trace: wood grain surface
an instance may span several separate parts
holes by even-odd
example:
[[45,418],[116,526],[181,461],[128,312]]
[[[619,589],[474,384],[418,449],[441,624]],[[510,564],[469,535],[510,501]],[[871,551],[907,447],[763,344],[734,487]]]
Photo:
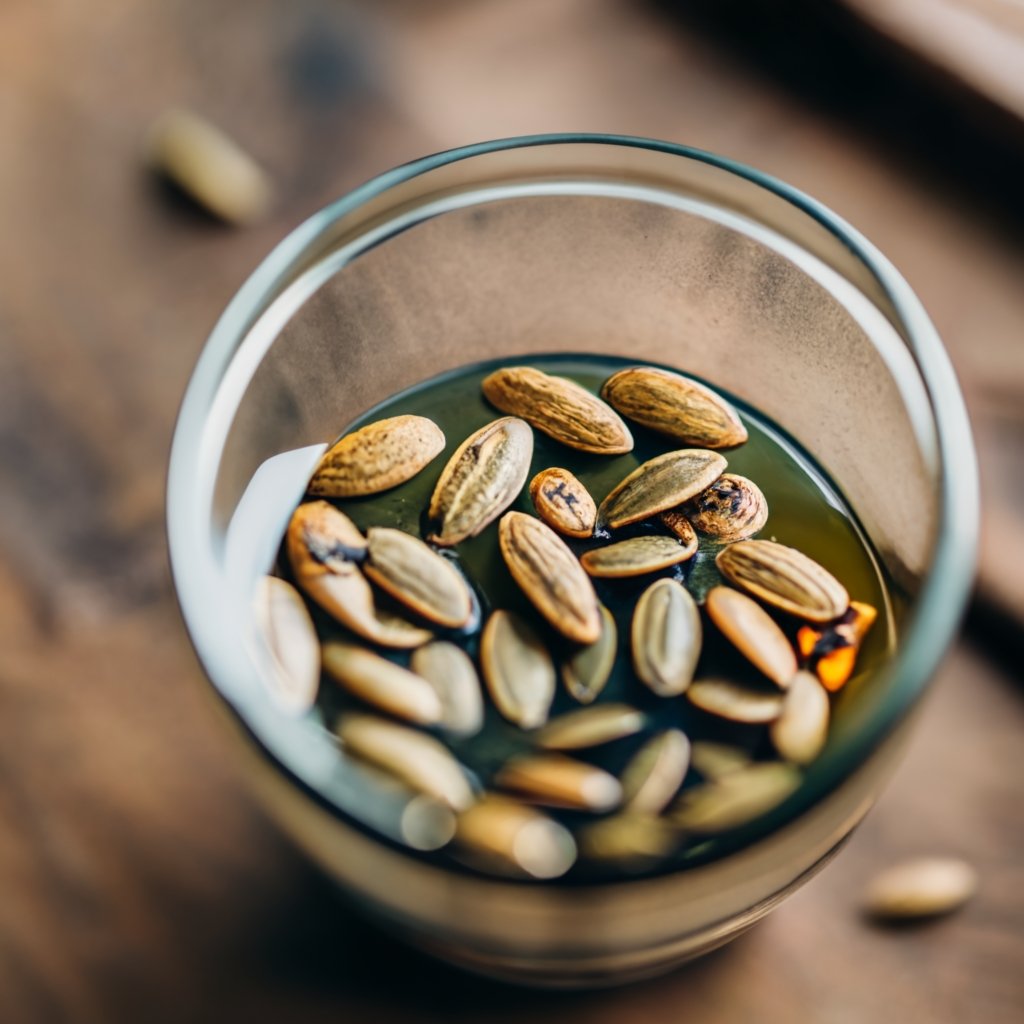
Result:
[[[759,55],[728,27],[682,5],[576,0],[339,3],[328,0],[167,0],[7,0],[0,8],[0,1009],[4,1022],[268,1021],[665,1022],[1011,1022],[1024,1009],[1024,739],[1019,622],[1012,614],[1023,570],[1017,510],[1024,497],[1023,202],[997,185],[1011,172],[979,144],[974,160],[944,158],[949,139],[980,139],[973,129],[917,115],[932,102],[890,68],[868,77],[897,83],[886,105],[871,87],[859,98],[823,73],[813,89],[780,48]],[[836,863],[734,946],[664,979],[599,995],[530,994],[467,978],[411,953],[365,925],[262,816],[225,749],[176,614],[165,562],[162,509],[166,457],[177,404],[208,329],[235,289],[275,241],[309,212],[378,171],[431,150],[488,137],[563,129],[620,131],[682,141],[744,160],[807,190],[864,230],[911,280],[947,341],[979,429],[986,475],[989,605],[978,605],[972,632],[947,661],[897,780]],[[272,220],[242,232],[220,227],[153,182],[139,160],[147,125],[170,105],[188,105],[220,123],[265,165],[279,186]],[[963,854],[980,870],[981,893],[960,915],[919,929],[883,930],[858,914],[861,884],[896,858],[915,853]],[[989,607],[1003,608],[1010,628],[991,633]]]

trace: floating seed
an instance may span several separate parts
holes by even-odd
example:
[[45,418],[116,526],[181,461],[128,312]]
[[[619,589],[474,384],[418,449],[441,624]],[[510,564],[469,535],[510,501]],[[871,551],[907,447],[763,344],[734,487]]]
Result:
[[886,869],[871,882],[865,894],[865,911],[877,919],[892,920],[924,919],[948,913],[957,909],[969,900],[977,889],[977,876],[973,868],[963,860],[952,858],[929,857],[911,860]]
[[536,743],[541,748],[551,750],[573,750],[589,748],[634,734],[643,728],[645,721],[643,713],[628,705],[617,703],[608,703],[570,711],[552,720],[536,734]]
[[485,425],[464,441],[448,461],[436,485],[427,514],[436,527],[427,540],[443,546],[452,546],[479,533],[505,510],[519,495],[528,474],[533,451],[533,434],[528,424],[521,419],[506,417]]
[[411,479],[443,451],[446,442],[443,432],[433,421],[422,416],[400,415],[371,423],[343,437],[324,454],[307,488],[311,494],[342,498],[372,495],[397,486]]
[[713,834],[736,828],[764,815],[783,803],[799,786],[801,779],[799,772],[792,766],[776,762],[755,763],[730,773],[717,780],[685,791],[672,808],[669,817],[680,828],[695,834]]
[[763,494],[756,484],[745,477],[725,472],[717,481],[686,504],[684,511],[697,531],[723,542],[734,542],[751,537],[763,528],[768,518],[768,506]]
[[782,712],[784,697],[781,693],[759,691],[729,680],[706,679],[693,682],[686,693],[690,700],[697,708],[735,722],[753,724],[764,724],[774,721]]
[[547,719],[555,688],[555,669],[547,650],[533,631],[522,619],[510,612],[498,610],[491,615],[484,628],[481,639],[480,660],[487,687],[498,710],[507,719],[525,730],[541,726]]
[[849,605],[849,597],[844,587],[820,565],[796,549],[767,540],[747,540],[732,544],[722,550],[716,558],[716,565],[729,580],[760,599],[784,611],[815,622],[826,622],[843,615]]
[[559,468],[548,468],[536,474],[530,483],[529,492],[538,516],[549,526],[561,534],[577,538],[587,538],[593,535],[596,521],[596,506],[593,499],[582,483],[570,471]]
[[679,374],[650,367],[636,367],[619,371],[607,380],[601,390],[602,397],[624,416],[646,427],[667,435],[684,444],[713,448],[736,446],[747,440],[747,431],[731,406],[711,389]]
[[455,736],[471,736],[479,732],[483,724],[483,703],[479,678],[472,661],[462,649],[446,641],[434,641],[414,651],[410,665],[413,672],[427,681],[434,689],[441,703],[439,726]]
[[434,689],[425,679],[364,648],[341,642],[331,642],[324,645],[322,654],[325,671],[348,692],[384,711],[412,722],[425,725],[439,723],[442,715],[441,701]]
[[708,592],[705,605],[708,614],[717,627],[752,664],[781,687],[788,687],[797,670],[796,656],[787,638],[780,628],[762,608],[746,595],[727,587],[718,586]]
[[724,744],[708,741],[695,741],[691,747],[690,763],[706,780],[713,781],[751,764],[750,755],[744,750]]
[[633,664],[638,677],[658,696],[667,697],[683,693],[690,684],[701,651],[702,633],[699,611],[691,596],[679,582],[669,579],[661,579],[652,584],[641,596],[635,608],[631,631]]
[[445,746],[434,738],[415,729],[366,714],[347,714],[338,725],[338,735],[347,751],[391,773],[415,789],[439,800],[456,810],[464,810],[473,803],[473,794],[462,768]]
[[624,812],[581,826],[578,835],[581,855],[589,860],[614,864],[626,870],[642,870],[669,855],[681,842],[681,831],[668,820],[651,815],[632,812]]
[[611,491],[598,508],[598,523],[614,529],[648,518],[677,506],[704,490],[720,476],[727,466],[726,460],[717,453],[700,449],[684,449],[666,453],[645,462],[632,472]]
[[660,813],[676,795],[685,778],[690,760],[690,743],[685,734],[676,729],[669,729],[653,737],[633,756],[621,776],[623,791],[623,810],[630,813],[655,815]]
[[271,694],[282,710],[295,715],[305,713],[313,704],[318,690],[320,674],[320,645],[313,622],[299,592],[284,580],[266,575],[259,583],[255,597],[256,618],[271,657],[271,673],[267,681]]
[[616,778],[603,770],[557,753],[518,756],[508,761],[495,775],[494,782],[500,788],[510,790],[522,796],[550,806],[604,812],[613,809],[621,800],[621,786]]
[[852,601],[848,610],[839,620],[821,627],[803,626],[797,632],[797,644],[801,654],[828,691],[836,692],[842,688],[852,675],[862,639],[870,629],[877,617],[877,610],[872,606],[862,602]]
[[422,617],[448,628],[461,628],[469,622],[473,611],[472,597],[465,579],[451,564],[418,538],[396,529],[373,527],[368,530],[368,555],[363,567],[366,575],[392,597]]
[[659,515],[662,524],[674,534],[682,544],[687,553],[684,558],[690,558],[698,551],[699,541],[693,526],[685,515],[677,510],[670,510]]
[[624,422],[607,404],[571,380],[546,374],[532,367],[519,366],[499,369],[483,380],[482,388],[487,400],[502,411],[521,418],[557,441],[582,451],[601,454],[620,454],[632,450],[634,440]]
[[582,555],[580,562],[589,575],[600,578],[620,578],[641,575],[661,570],[684,561],[693,555],[679,541],[671,537],[647,535],[631,538],[591,550]]
[[538,611],[560,633],[577,643],[593,643],[600,637],[601,623],[596,594],[590,580],[565,542],[541,521],[523,513],[512,511],[504,515],[499,526],[499,542],[502,555],[516,583]]
[[785,697],[781,714],[770,726],[771,739],[780,756],[786,760],[801,765],[807,765],[818,756],[826,741],[829,727],[830,707],[827,693],[815,676],[808,672],[802,671],[796,674]]
[[605,687],[613,669],[617,650],[618,634],[616,623],[609,610],[600,604],[601,632],[597,641],[581,648],[562,664],[561,670],[562,680],[568,692],[574,699],[583,704],[591,704]]

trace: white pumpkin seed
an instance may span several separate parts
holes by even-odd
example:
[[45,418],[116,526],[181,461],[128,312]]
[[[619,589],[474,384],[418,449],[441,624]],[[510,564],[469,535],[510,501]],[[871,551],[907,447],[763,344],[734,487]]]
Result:
[[623,801],[624,811],[636,814],[659,814],[676,795],[686,776],[690,759],[690,742],[684,733],[676,729],[668,729],[653,737],[632,758],[622,773]]
[[600,578],[616,578],[631,577],[659,571],[684,561],[693,555],[679,541],[671,537],[648,535],[631,538],[590,550],[581,556],[580,562],[589,575]]
[[591,704],[605,687],[613,669],[617,650],[618,632],[615,621],[608,609],[599,604],[601,619],[601,635],[593,644],[583,646],[564,662],[561,668],[562,680],[569,694],[581,704]]
[[963,860],[947,857],[926,857],[910,860],[890,867],[874,878],[867,888],[864,899],[865,909],[873,917],[892,921],[930,918],[956,910],[969,900],[977,889],[977,876],[975,870]]
[[549,721],[537,734],[535,740],[538,747],[550,750],[572,750],[589,748],[631,735],[641,730],[646,722],[643,713],[627,705],[619,703],[607,703],[574,710]]
[[751,756],[742,749],[725,744],[709,741],[695,741],[691,747],[690,763],[707,781],[714,781],[738,769],[747,767],[751,762]]
[[799,765],[809,764],[819,755],[827,739],[830,713],[828,694],[815,676],[807,671],[800,671],[795,676],[785,697],[781,714],[771,725],[770,734],[773,744],[782,758]]
[[679,695],[690,685],[701,650],[702,632],[699,611],[691,596],[677,580],[661,579],[652,584],[641,596],[635,608],[631,632],[633,664],[638,677],[658,696],[667,697]]
[[607,818],[583,825],[578,834],[581,855],[589,860],[614,865],[625,870],[643,870],[667,856],[681,843],[681,832],[671,821],[651,815],[625,811]]
[[687,691],[688,698],[698,708],[731,721],[752,724],[764,724],[774,721],[782,712],[784,697],[782,693],[756,690],[731,680],[715,679],[695,680]]
[[441,705],[440,727],[453,735],[464,737],[474,735],[482,729],[484,713],[480,682],[472,660],[461,648],[447,641],[434,641],[414,651],[410,665],[412,671],[427,681],[438,695]]
[[312,707],[319,687],[320,669],[320,645],[313,622],[299,592],[287,582],[277,577],[265,576],[259,582],[255,597],[256,618],[271,658],[271,672],[267,682],[271,695],[281,709],[290,714],[301,715]]
[[669,816],[676,825],[694,834],[712,834],[739,827],[766,814],[784,802],[799,786],[802,777],[794,767],[777,762],[755,763],[730,773],[717,780],[685,791],[673,807]]
[[491,615],[484,628],[481,639],[480,658],[484,678],[495,705],[504,717],[522,729],[533,729],[543,725],[547,718],[554,695],[556,678],[554,666],[546,648],[533,631],[522,619],[510,612],[498,610]]
[[797,671],[796,655],[788,639],[774,620],[753,600],[740,592],[724,586],[711,588],[706,597],[705,607],[713,623],[751,663],[780,687],[787,688]]

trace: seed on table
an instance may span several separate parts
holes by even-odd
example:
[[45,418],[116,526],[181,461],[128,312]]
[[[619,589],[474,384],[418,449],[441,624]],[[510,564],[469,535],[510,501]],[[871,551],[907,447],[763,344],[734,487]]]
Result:
[[684,449],[669,452],[648,460],[624,478],[607,496],[598,508],[597,524],[616,529],[654,516],[677,506],[704,490],[725,471],[726,459],[718,453],[702,449]]
[[827,739],[830,713],[828,694],[814,675],[806,671],[800,671],[795,675],[785,696],[781,714],[770,726],[770,735],[776,750],[783,759],[801,765],[809,764],[819,755]]
[[727,639],[758,669],[781,688],[788,687],[798,668],[795,653],[789,641],[778,625],[755,601],[736,590],[722,586],[711,588],[706,597],[705,606],[710,618]]
[[691,746],[690,763],[707,781],[713,781],[751,764],[751,757],[746,751],[730,745],[711,741],[695,741]]
[[537,728],[546,722],[554,695],[556,680],[555,669],[548,651],[525,621],[511,612],[500,610],[493,612],[483,630],[480,648],[480,662],[488,690],[499,712],[509,721],[523,729]]
[[266,682],[272,697],[281,709],[290,714],[301,715],[312,707],[319,687],[320,671],[320,644],[312,619],[299,592],[283,579],[266,575],[259,581],[254,602],[256,618],[270,655],[271,669]]
[[686,776],[690,760],[690,742],[684,733],[676,729],[668,729],[654,736],[632,758],[621,775],[623,791],[623,811],[635,814],[659,814],[676,795]]
[[505,763],[494,776],[494,784],[500,788],[512,791],[523,797],[551,806],[592,811],[599,813],[609,811],[619,804],[622,794],[620,783],[615,777],[601,769],[558,753],[516,756]]
[[925,857],[907,861],[888,868],[875,877],[865,892],[864,903],[866,912],[877,919],[894,921],[930,918],[956,910],[969,900],[977,889],[977,876],[975,870],[963,860],[947,857]]
[[647,588],[638,600],[633,616],[631,634],[633,664],[638,677],[658,696],[670,697],[684,693],[691,682],[701,650],[702,630],[699,611],[688,591],[676,580],[660,579]]
[[440,699],[441,707],[440,727],[453,735],[462,737],[474,735],[482,729],[484,713],[480,682],[472,660],[461,648],[447,641],[434,641],[414,651],[410,663],[413,672],[426,680],[434,689]]
[[724,542],[734,542],[751,537],[763,528],[768,519],[768,505],[761,490],[751,480],[737,474],[725,473],[704,491],[686,503],[683,510],[698,532]]
[[366,649],[347,643],[333,641],[324,645],[322,653],[323,666],[330,676],[348,692],[379,709],[417,724],[430,725],[438,723],[442,716],[442,704],[433,687],[424,679],[412,672]]
[[502,556],[513,578],[525,595],[545,619],[564,636],[577,643],[593,643],[600,637],[601,621],[596,593],[590,580],[573,553],[556,533],[538,519],[521,512],[511,511],[502,516],[499,526],[499,543]]
[[648,535],[631,538],[590,550],[581,556],[580,561],[589,576],[601,578],[625,578],[659,571],[684,561],[693,555],[679,541],[671,537]]
[[570,750],[583,749],[599,745],[634,734],[644,727],[646,715],[629,705],[618,703],[605,703],[571,711],[550,721],[536,734],[535,741],[539,748],[551,750]]
[[682,544],[687,553],[685,558],[690,558],[698,551],[699,541],[695,530],[686,515],[677,510],[670,510],[659,514],[659,518],[662,524],[675,535]]
[[483,380],[482,389],[487,400],[501,411],[520,417],[555,440],[578,450],[600,454],[620,454],[632,450],[633,438],[625,424],[615,411],[599,398],[569,379],[550,375],[527,365],[498,369]]
[[843,615],[850,603],[846,589],[825,569],[799,550],[766,540],[745,540],[730,545],[717,554],[716,565],[725,577],[754,596],[786,612],[814,622],[826,622]]
[[428,517],[435,527],[427,540],[442,546],[452,546],[478,534],[512,504],[518,496],[528,476],[533,450],[533,431],[523,419],[505,417],[487,424],[468,437],[451,456],[435,486],[428,509]]
[[785,694],[778,692],[768,692],[757,690],[731,680],[717,679],[694,680],[687,691],[688,698],[695,706],[707,712],[734,722],[750,724],[766,724],[778,718],[782,711]]
[[685,791],[669,812],[669,819],[682,829],[695,834],[713,834],[729,830],[751,822],[776,808],[795,792],[801,781],[800,772],[793,766],[777,762],[753,763],[715,780]]
[[539,517],[549,526],[561,534],[576,538],[589,538],[594,532],[597,511],[595,502],[583,484],[569,470],[553,467],[541,471],[534,476],[529,485],[530,496]]
[[599,605],[601,620],[601,632],[598,640],[591,644],[582,646],[561,665],[561,676],[566,689],[573,698],[582,704],[591,704],[605,687],[613,669],[617,650],[618,630],[614,619],[606,607]]
[[581,855],[591,861],[613,864],[626,870],[642,870],[669,855],[682,841],[682,831],[670,821],[648,814],[624,811],[610,817],[583,825],[577,832]]

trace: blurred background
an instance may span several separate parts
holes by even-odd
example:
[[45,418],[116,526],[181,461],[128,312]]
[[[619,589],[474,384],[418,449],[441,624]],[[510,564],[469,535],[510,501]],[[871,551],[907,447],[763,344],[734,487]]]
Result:
[[[0,12],[0,984],[4,1021],[425,1021],[702,1022],[1018,1021],[1024,1017],[1024,712],[1021,663],[1024,604],[1024,5],[1018,0],[660,0],[91,0],[4,0]],[[568,130],[619,132],[679,141],[754,165],[821,199],[877,243],[916,288],[946,342],[966,392],[983,461],[985,528],[979,589],[962,640],[947,661],[896,782],[835,864],[735,945],[664,979],[596,996],[524,994],[466,978],[400,948],[362,923],[253,805],[200,687],[168,582],[162,517],[166,462],[177,405],[207,333],[226,302],[267,251],[302,218],[372,175],[430,151],[505,135]],[[275,189],[268,215],[245,229],[220,223],[149,173],[143,156],[149,126],[167,107],[188,107],[220,126],[264,167]],[[980,870],[981,893],[959,916],[916,930],[879,930],[857,912],[863,882],[894,859],[920,852],[963,855]]]

